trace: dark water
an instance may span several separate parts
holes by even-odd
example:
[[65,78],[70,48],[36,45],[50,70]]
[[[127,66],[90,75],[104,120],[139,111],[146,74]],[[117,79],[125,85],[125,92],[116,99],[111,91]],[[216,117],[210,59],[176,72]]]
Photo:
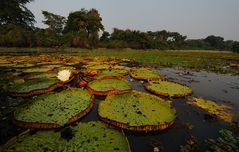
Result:
[[[177,111],[177,120],[171,127],[164,131],[151,133],[134,133],[126,131],[125,132],[130,144],[132,152],[144,152],[153,151],[152,141],[157,142],[159,148],[166,152],[180,151],[180,145],[183,145],[190,136],[194,136],[198,142],[198,147],[195,151],[205,151],[206,147],[204,140],[208,138],[216,138],[218,135],[218,131],[222,128],[229,128],[230,126],[223,122],[217,121],[205,120],[205,116],[206,112],[195,107],[191,106],[186,103],[187,98],[182,98],[178,99],[172,99],[172,103]],[[239,105],[239,76],[234,76],[211,73],[204,71],[196,72],[167,68],[157,69],[163,74],[165,78],[192,86],[193,90],[192,96],[202,97],[205,99],[209,99],[214,100],[220,103],[226,104],[232,107],[232,110],[235,115],[235,121],[239,121],[239,115],[238,111]],[[29,99],[27,98],[16,98],[7,96],[6,93],[1,93],[0,100],[1,111],[0,132],[0,144],[4,144],[8,139],[18,134],[23,130],[13,125],[11,121],[12,119],[12,113],[18,105]],[[95,103],[94,107],[89,114],[80,120],[84,122],[98,120],[97,111],[98,103],[105,99],[102,97],[96,97]],[[137,90],[146,92],[143,87],[143,84],[137,81],[132,81],[128,75],[126,78],[132,84],[134,89]]]

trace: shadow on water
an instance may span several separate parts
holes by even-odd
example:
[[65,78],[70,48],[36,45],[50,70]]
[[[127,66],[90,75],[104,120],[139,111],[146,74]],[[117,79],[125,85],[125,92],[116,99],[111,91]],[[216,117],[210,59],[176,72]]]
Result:
[[[153,151],[152,141],[158,142],[159,149],[161,149],[166,152],[180,151],[180,145],[185,144],[186,139],[193,135],[198,141],[198,149],[195,151],[205,151],[206,148],[204,140],[208,138],[214,138],[218,136],[218,131],[222,128],[226,128],[230,125],[219,121],[205,119],[206,113],[202,110],[191,106],[186,103],[187,98],[182,98],[178,99],[173,99],[172,103],[177,112],[177,119],[174,125],[164,131],[147,133],[137,133],[126,131],[124,132],[128,139],[131,147],[132,152],[142,152]],[[198,72],[188,72],[183,70],[168,68],[158,69],[165,78],[192,86],[193,90],[192,96],[199,96],[206,99],[210,99],[232,106],[236,121],[239,121],[239,115],[237,110],[239,106],[238,98],[239,100],[239,76],[234,76],[210,73],[204,71]],[[15,98],[7,96],[5,93],[1,93],[0,98],[1,113],[0,136],[0,144],[4,144],[7,140],[24,130],[13,125],[11,121],[12,119],[12,113],[18,105],[24,101],[24,99],[20,97]],[[85,122],[98,120],[97,113],[98,103],[105,99],[102,97],[96,96],[94,103],[94,107],[89,114],[82,118],[79,122]],[[143,87],[144,83],[139,81],[132,80],[128,75],[125,79],[128,80],[135,90],[146,92]],[[69,84],[69,86],[74,86],[74,84]]]

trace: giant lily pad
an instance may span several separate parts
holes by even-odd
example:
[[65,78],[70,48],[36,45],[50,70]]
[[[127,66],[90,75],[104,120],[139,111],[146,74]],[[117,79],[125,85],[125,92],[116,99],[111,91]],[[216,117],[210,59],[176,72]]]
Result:
[[31,73],[24,76],[24,78],[29,80],[34,79],[50,78],[56,78],[57,76],[57,72],[43,72],[39,73]]
[[75,88],[72,88],[58,93],[50,93],[39,96],[33,99],[33,101],[24,105],[19,107],[14,113],[15,120],[16,124],[22,127],[29,128],[57,128],[71,123],[75,121],[81,117],[87,114],[93,106],[94,97],[91,93],[86,90],[79,89]]
[[205,100],[201,98],[190,98],[188,101],[188,103],[196,106],[202,109],[207,111],[209,114],[213,115],[222,120],[226,122],[230,122],[229,123],[233,121],[233,117],[230,111],[230,107],[229,107],[225,105],[216,103],[215,101],[209,100]]
[[[117,151],[122,152],[129,152],[130,148],[127,139],[123,134],[123,133],[117,130],[110,129],[104,124],[100,122],[89,122],[87,123],[80,123],[73,127],[68,128],[64,131],[60,132],[50,131],[39,131],[34,134],[32,134],[29,130],[24,132],[18,136],[15,137],[8,141],[2,148],[2,152],[21,151],[33,152],[56,151],[60,151],[58,152],[67,151],[71,152],[75,151],[96,152],[94,151],[105,152]],[[66,130],[68,131],[70,135],[65,135]]]
[[181,97],[186,96],[192,93],[192,91],[191,87],[174,82],[166,81],[149,81],[149,85],[145,87],[149,91],[162,96],[177,97]]
[[115,95],[110,95],[106,97],[105,101],[100,102],[98,109],[98,114],[101,120],[112,125],[125,129],[129,130],[138,131],[152,131],[161,130],[166,128],[170,126],[174,123],[176,116],[176,110],[166,101],[159,97],[146,93],[135,91],[123,94]]
[[139,80],[158,80],[162,79],[162,78],[159,72],[152,71],[151,69],[145,68],[131,68],[131,70],[130,74],[132,78]]
[[41,94],[49,92],[59,87],[63,86],[65,82],[61,82],[61,81],[55,78],[42,78],[44,79],[40,79],[30,80],[20,84],[13,84],[15,85],[11,86],[10,91],[11,95],[16,96],[31,96],[37,94]]
[[44,65],[46,66],[41,66],[28,68],[23,70],[24,73],[41,72],[45,72],[53,70],[53,69],[58,67],[62,65]]
[[89,70],[101,70],[108,69],[111,67],[109,65],[105,64],[101,64],[97,65],[90,65],[86,67],[88,71]]
[[93,77],[96,79],[100,79],[113,78],[117,78],[121,79],[122,78],[126,75],[128,74],[128,70],[118,69],[114,69],[110,70],[104,70],[99,74]]
[[132,90],[131,85],[129,85],[127,81],[113,78],[114,79],[102,79],[91,81],[88,85],[87,89],[91,92],[96,95],[100,95],[105,96],[111,94],[116,94],[130,92]]

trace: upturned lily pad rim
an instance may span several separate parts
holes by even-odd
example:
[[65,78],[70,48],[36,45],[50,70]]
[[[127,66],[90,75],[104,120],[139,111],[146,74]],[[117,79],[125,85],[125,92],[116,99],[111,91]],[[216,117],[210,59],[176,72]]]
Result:
[[[176,114],[176,110],[177,109],[173,108],[175,110],[175,114],[174,119],[173,119],[169,122],[164,123],[166,124],[152,125],[146,125],[134,126],[130,125],[127,123],[120,122],[106,117],[102,117],[99,113],[99,106],[98,108],[97,114],[99,118],[99,119],[108,124],[119,128],[131,131],[138,132],[151,132],[160,131],[169,128],[175,122],[177,118]],[[164,102],[170,105],[170,108],[172,108],[172,105],[168,102],[166,100],[162,100],[162,102]],[[161,98],[150,94],[149,94],[152,97],[157,98]],[[102,102],[104,102],[103,100]],[[99,104],[101,104],[100,102]]]
[[166,97],[178,98],[187,96],[192,94],[193,93],[192,88],[193,87],[177,82],[175,82],[164,79],[165,80],[157,80],[160,81],[166,81],[172,83],[177,84],[190,88],[191,90],[190,92],[182,94],[176,94],[172,96],[171,96],[167,93],[162,92],[154,90],[155,89],[148,88],[153,85],[150,84],[146,86],[144,86],[145,89],[150,92],[154,94]]
[[[138,80],[143,80],[147,81],[154,80],[162,80],[163,78],[159,73],[160,77],[149,78],[145,77],[136,77],[132,74],[134,70],[138,70],[136,69],[131,68],[130,73],[130,75],[133,79]],[[152,69],[146,68],[144,68],[150,70],[153,72],[158,73],[156,72],[151,70]],[[145,67],[141,67],[139,68],[143,68]]]
[[44,94],[52,91],[56,89],[57,88],[64,86],[64,85],[72,80],[73,80],[74,76],[71,76],[69,80],[64,82],[59,80],[60,81],[52,85],[47,88],[33,90],[28,92],[13,92],[15,91],[11,92],[10,90],[10,95],[13,96],[17,96],[26,97],[35,95]]
[[[33,149],[38,149],[44,150],[44,148],[48,148],[49,145],[50,147],[49,148],[54,148],[50,150],[59,151],[65,151],[67,146],[69,149],[74,144],[80,145],[82,141],[87,141],[85,142],[87,145],[88,139],[94,139],[99,138],[103,135],[104,138],[105,134],[109,135],[107,140],[104,141],[108,141],[103,143],[104,147],[108,145],[114,150],[114,146],[119,146],[120,150],[122,151],[129,152],[131,151],[131,147],[127,138],[122,130],[115,130],[107,126],[107,125],[100,121],[91,121],[87,122],[80,122],[76,123],[76,125],[71,127],[67,127],[74,133],[74,135],[69,141],[63,137],[62,136],[63,129],[57,131],[51,130],[44,130],[46,131],[39,130],[36,132],[32,132],[30,129],[26,130],[19,134],[9,139],[4,145],[0,146],[0,150],[5,151],[11,151],[17,147],[18,146],[25,150],[31,146],[31,141],[36,142],[32,144],[34,145]],[[83,134],[88,134],[88,129],[91,130],[100,130],[99,135],[92,135],[91,133],[91,137],[84,136],[81,142],[77,142],[82,132],[87,132]],[[45,146],[47,147],[34,147],[42,144],[44,143],[48,143],[50,144]],[[116,141],[111,147],[111,143],[109,142],[111,139],[115,139],[117,142]],[[97,143],[97,140],[92,141],[96,143]],[[113,132],[113,136],[109,136],[112,134]],[[40,140],[33,140],[35,139],[35,138]],[[119,145],[114,145],[114,144],[118,144],[119,142]],[[75,149],[79,147],[74,147]],[[32,140],[28,140],[30,139],[34,139]],[[50,139],[49,143],[48,139]],[[58,146],[60,146],[60,150],[59,148]],[[103,141],[102,138],[101,141]],[[20,144],[23,143],[23,145]],[[82,149],[85,150],[87,149]]]
[[94,101],[95,97],[92,93],[90,100],[89,105],[83,110],[70,118],[69,119],[67,123],[63,126],[60,125],[56,123],[49,123],[33,122],[28,122],[20,121],[15,119],[15,113],[14,111],[14,116],[13,123],[20,127],[25,128],[33,128],[46,129],[61,128],[70,124],[71,124],[84,116],[88,113],[89,113],[92,108],[93,108],[94,104]]
[[[109,75],[101,77],[102,78],[93,77],[93,80],[97,80],[108,79],[115,79],[113,78],[118,79],[122,79],[127,75],[128,75],[129,72],[127,71],[128,72],[117,73],[120,75],[116,76],[113,76]],[[99,74],[103,73],[104,69],[103,71],[98,71],[99,73],[95,76],[101,75]],[[115,70],[122,70],[120,69],[111,69],[112,71]],[[108,70],[110,69],[105,69]]]
[[[130,89],[121,90],[117,89],[113,89],[108,91],[99,91],[95,90],[88,85],[87,88],[87,90],[91,92],[92,94],[101,96],[105,96],[113,94],[121,94],[131,92],[133,90],[131,85],[129,85],[129,87]],[[105,78],[103,79],[98,79],[90,82],[92,82],[92,83],[96,81],[111,79],[115,79],[123,81],[124,81],[128,82],[125,80],[114,78]]]

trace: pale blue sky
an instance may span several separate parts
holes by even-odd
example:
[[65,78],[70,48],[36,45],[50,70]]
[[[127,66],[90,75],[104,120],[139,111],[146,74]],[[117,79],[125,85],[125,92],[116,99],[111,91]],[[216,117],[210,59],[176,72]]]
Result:
[[124,29],[129,28],[144,31],[152,30],[153,31],[162,30],[175,31],[188,36],[188,38],[204,38],[209,35],[215,35],[224,37],[226,40],[230,39],[239,41],[239,0],[67,0],[36,0],[28,5],[28,8],[34,13],[37,22],[35,26],[41,27],[45,27],[43,23],[42,24],[43,16],[40,11],[43,10],[51,12],[67,17],[70,12],[79,10],[82,8],[90,9],[91,8],[96,8],[100,13],[106,30],[111,32],[113,27]]

